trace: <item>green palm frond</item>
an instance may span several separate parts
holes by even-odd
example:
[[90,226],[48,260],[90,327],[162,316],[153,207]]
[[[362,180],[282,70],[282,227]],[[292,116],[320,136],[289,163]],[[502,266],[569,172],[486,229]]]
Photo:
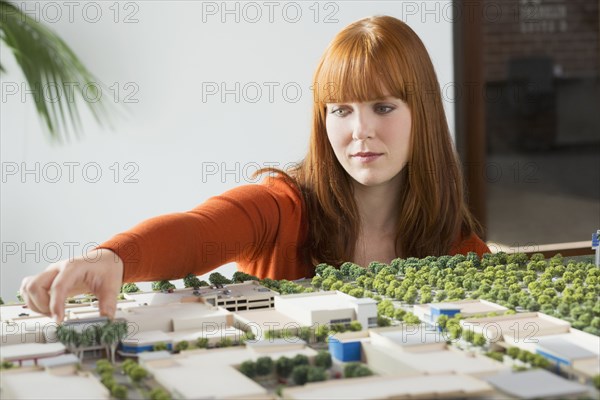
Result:
[[[59,140],[68,135],[69,123],[77,135],[81,129],[81,123],[78,106],[78,102],[83,101],[90,110],[99,124],[109,123],[106,104],[99,92],[104,86],[88,70],[64,41],[48,28],[22,12],[15,6],[4,0],[0,0],[0,38],[12,52],[25,77],[29,90],[33,91],[33,97],[37,112],[44,121],[52,140]],[[84,86],[89,94],[86,98],[83,93]],[[100,98],[95,102],[87,99],[96,99],[96,95]],[[0,64],[0,72],[6,71]]]

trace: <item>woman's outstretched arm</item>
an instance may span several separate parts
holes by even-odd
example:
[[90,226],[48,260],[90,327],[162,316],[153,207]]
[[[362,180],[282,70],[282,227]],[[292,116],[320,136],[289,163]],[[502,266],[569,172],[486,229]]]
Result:
[[[149,219],[126,231],[115,236],[84,256],[51,264],[41,274],[24,278],[21,288],[24,300],[34,311],[53,316],[58,321],[62,321],[64,314],[64,304],[67,297],[83,293],[92,293],[99,298],[101,314],[112,317],[116,309],[116,299],[123,282],[132,282],[181,278],[190,273],[200,275],[228,262],[256,263],[264,274],[273,275],[273,270],[289,256],[288,247],[300,241],[301,223],[301,206],[299,194],[277,178],[257,185],[244,185],[209,199],[204,203],[190,211],[165,215]],[[294,280],[295,269],[286,273]]]

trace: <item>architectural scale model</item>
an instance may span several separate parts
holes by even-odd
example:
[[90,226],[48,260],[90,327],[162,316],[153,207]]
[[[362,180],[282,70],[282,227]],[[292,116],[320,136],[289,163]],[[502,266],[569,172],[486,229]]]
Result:
[[390,264],[373,263],[366,269],[347,262],[339,268],[318,264],[315,278],[295,282],[263,280],[237,273],[237,283],[223,283],[224,276],[211,286],[194,279],[186,279],[186,288],[174,289],[166,283],[155,284],[156,292],[140,292],[134,284],[125,285],[114,320],[100,317],[96,301],[88,296],[68,300],[65,321],[60,325],[18,303],[0,306],[1,345],[0,399],[66,398],[80,399],[137,398],[162,399],[226,398],[283,399],[478,398],[597,398],[600,372],[600,307],[598,303],[600,271],[593,263],[535,256],[492,254],[480,259],[471,254],[464,256],[395,260]]

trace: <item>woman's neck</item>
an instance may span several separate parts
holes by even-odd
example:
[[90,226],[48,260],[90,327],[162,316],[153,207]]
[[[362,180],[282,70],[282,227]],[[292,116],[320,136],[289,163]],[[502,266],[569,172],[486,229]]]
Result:
[[391,234],[395,232],[399,212],[398,205],[401,186],[401,174],[399,176],[384,184],[376,186],[365,186],[355,182],[354,187],[354,195],[355,199],[361,219],[361,229],[363,233],[382,233]]

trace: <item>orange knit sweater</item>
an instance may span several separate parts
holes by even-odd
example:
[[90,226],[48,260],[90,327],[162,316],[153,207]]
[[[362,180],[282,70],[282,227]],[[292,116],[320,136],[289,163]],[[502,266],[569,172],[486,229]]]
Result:
[[[308,222],[303,214],[302,199],[300,192],[280,177],[264,179],[260,184],[241,185],[218,196],[212,197],[191,211],[164,215],[149,219],[101,244],[98,248],[110,249],[119,255],[124,264],[123,282],[169,280],[181,278],[190,273],[201,275],[227,263],[236,262],[240,270],[260,278],[283,279],[293,280],[314,275],[314,266],[304,262],[300,256],[300,248],[306,239]],[[451,250],[450,255],[472,251],[481,255],[490,251],[483,241],[474,234],[463,240],[457,240]]]

